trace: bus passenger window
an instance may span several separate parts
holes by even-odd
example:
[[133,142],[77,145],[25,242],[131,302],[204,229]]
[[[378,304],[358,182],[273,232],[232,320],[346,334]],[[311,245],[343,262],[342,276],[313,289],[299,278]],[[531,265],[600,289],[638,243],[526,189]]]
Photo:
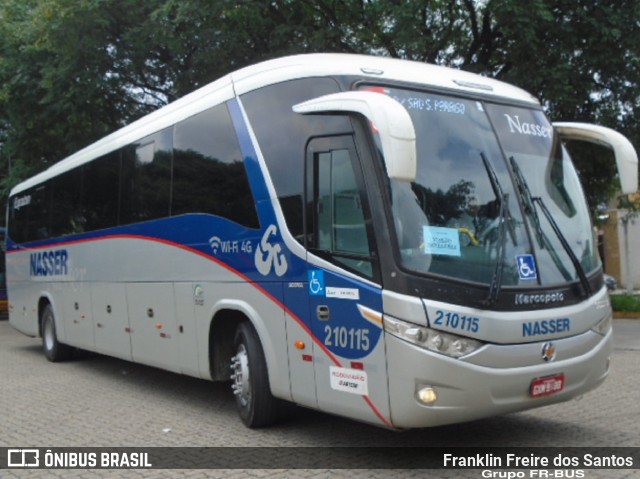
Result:
[[174,136],[174,153],[173,186],[171,214],[176,215],[191,213],[207,213],[225,218],[250,228],[259,228],[259,222],[256,209],[238,140],[226,105],[222,104],[182,121],[176,125]]

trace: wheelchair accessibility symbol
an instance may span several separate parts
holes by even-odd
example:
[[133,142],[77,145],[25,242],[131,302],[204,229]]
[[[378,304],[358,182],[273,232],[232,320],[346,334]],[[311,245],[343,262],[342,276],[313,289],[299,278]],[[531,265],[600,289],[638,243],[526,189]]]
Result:
[[537,279],[537,274],[535,262],[533,255],[526,254],[524,255],[517,255],[516,260],[520,279],[523,280]]
[[311,295],[319,296],[323,296],[325,293],[324,272],[320,270],[313,270],[308,272],[309,284],[309,291]]

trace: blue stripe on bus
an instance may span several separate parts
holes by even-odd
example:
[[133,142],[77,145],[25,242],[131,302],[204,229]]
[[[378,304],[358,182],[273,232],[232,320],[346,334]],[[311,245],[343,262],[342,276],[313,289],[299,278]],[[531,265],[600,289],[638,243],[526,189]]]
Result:
[[257,153],[253,144],[249,130],[244,119],[238,99],[233,99],[227,102],[227,106],[232,120],[243,157],[245,167],[258,212],[262,227],[272,224],[277,224],[277,220],[266,181],[259,162]]
[[[120,236],[136,236],[155,239],[190,248],[208,256],[219,259],[245,274],[255,281],[260,281],[276,279],[275,275],[264,276],[256,271],[253,259],[255,248],[264,233],[260,230],[246,228],[228,220],[213,215],[196,213],[170,217],[107,229],[22,244],[20,246],[8,240],[7,251],[9,252],[56,247],[71,243],[100,240]],[[286,279],[293,278],[306,278],[306,268],[302,260],[287,254],[290,267]]]

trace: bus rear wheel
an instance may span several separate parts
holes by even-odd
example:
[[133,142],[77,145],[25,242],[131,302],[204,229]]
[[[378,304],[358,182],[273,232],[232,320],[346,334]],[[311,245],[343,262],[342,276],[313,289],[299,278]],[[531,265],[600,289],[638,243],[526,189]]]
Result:
[[278,401],[272,395],[269,384],[268,372],[263,349],[256,331],[248,321],[239,324],[234,337],[234,349],[236,353],[231,359],[231,372],[232,388],[239,414],[244,424],[250,428],[258,428],[271,425],[278,420]]
[[58,341],[56,332],[55,319],[51,305],[47,305],[42,314],[41,320],[42,342],[43,351],[47,359],[52,362],[62,361],[69,358],[72,352],[72,348]]

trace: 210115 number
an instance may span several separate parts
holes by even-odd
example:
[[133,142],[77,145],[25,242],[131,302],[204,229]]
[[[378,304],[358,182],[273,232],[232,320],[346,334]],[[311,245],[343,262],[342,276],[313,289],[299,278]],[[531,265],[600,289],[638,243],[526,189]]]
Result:
[[332,327],[327,324],[324,328],[325,337],[324,340],[324,344],[329,347],[333,346],[346,349],[354,349],[364,351],[368,351],[370,347],[369,330],[365,329],[347,328],[343,326]]
[[479,331],[480,321],[479,317],[471,317],[452,312],[448,312],[441,310],[436,310],[436,317],[434,323],[436,325],[445,326],[454,329],[476,333]]

